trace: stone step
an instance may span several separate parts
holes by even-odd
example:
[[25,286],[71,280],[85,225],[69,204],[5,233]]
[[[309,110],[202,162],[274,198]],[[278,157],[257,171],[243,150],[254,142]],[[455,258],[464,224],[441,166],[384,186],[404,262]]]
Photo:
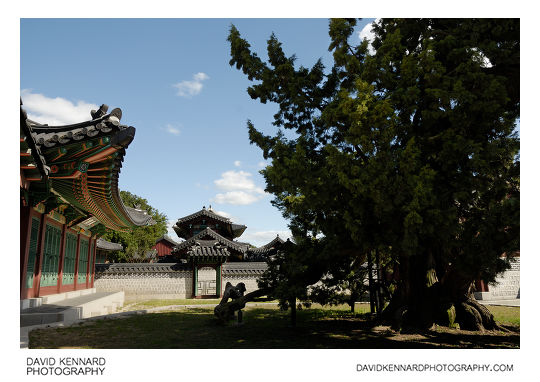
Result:
[[117,308],[122,308],[124,301],[124,291],[118,292],[105,292],[93,293],[58,301],[53,304],[43,304],[39,306],[21,311],[21,326],[26,326],[56,322],[61,322],[68,324],[81,319],[115,313]]
[[64,319],[64,313],[20,313],[20,326],[29,326],[38,325],[49,324],[57,322],[62,322]]
[[42,305],[59,303],[63,301],[82,296],[90,295],[96,293],[96,288],[89,288],[80,290],[66,292],[45,296],[35,298],[31,298],[20,300],[20,308],[21,312],[30,309],[38,307]]

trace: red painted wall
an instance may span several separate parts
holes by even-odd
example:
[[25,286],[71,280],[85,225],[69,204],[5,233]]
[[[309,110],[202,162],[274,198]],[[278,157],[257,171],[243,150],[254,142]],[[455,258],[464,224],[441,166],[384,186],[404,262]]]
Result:
[[170,255],[173,248],[173,245],[168,242],[164,240],[162,240],[155,244],[155,245],[151,248],[156,250],[158,254],[158,257],[162,257],[168,255]]

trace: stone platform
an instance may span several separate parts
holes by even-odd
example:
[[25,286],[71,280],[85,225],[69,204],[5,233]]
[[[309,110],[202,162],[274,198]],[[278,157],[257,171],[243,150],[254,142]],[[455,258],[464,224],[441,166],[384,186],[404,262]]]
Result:
[[[20,319],[21,333],[21,348],[28,347],[28,333],[33,329],[45,326],[57,326],[68,325],[79,320],[94,317],[115,313],[118,309],[123,307],[124,301],[124,292],[95,292],[95,289],[91,289],[86,292],[75,294],[70,294],[71,292],[42,297],[25,303],[21,303]],[[32,306],[23,309],[22,306]]]

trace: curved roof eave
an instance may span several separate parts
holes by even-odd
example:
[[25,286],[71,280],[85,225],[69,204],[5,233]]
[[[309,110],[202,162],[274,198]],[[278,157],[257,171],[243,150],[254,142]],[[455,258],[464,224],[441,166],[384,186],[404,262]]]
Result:
[[[90,216],[93,216],[106,226],[116,230],[125,230],[136,226],[151,225],[156,223],[146,212],[125,206],[121,200],[118,188],[118,178],[125,151],[134,138],[136,129],[132,126],[121,125],[119,121],[122,115],[121,110],[117,108],[107,115],[108,106],[102,105],[99,110],[90,112],[94,119],[80,123],[62,126],[40,125],[34,122],[28,123],[27,116],[21,106],[21,128],[28,127],[28,133],[35,144],[34,151],[45,157],[49,156],[49,163],[43,163],[51,168],[57,160],[56,173],[50,170],[51,187],[61,195],[67,195],[67,199]],[[99,186],[88,187],[86,181],[86,173],[91,171],[103,171],[102,175],[98,177],[102,183],[98,182]],[[82,152],[71,155],[64,155],[68,151],[66,147],[80,147]],[[94,144],[86,145],[97,140],[100,142],[98,147]],[[71,166],[66,170],[66,160]],[[72,171],[66,174],[59,172]],[[23,124],[23,115],[25,119]]]

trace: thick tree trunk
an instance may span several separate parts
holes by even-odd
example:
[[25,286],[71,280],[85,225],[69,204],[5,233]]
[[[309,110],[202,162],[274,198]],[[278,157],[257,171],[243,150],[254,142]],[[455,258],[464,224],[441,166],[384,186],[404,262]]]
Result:
[[370,310],[371,314],[375,314],[375,298],[373,276],[372,272],[373,268],[372,261],[372,256],[371,252],[368,252],[367,256],[368,270],[368,284],[369,292],[370,306]]
[[417,256],[405,259],[400,263],[400,279],[398,287],[389,304],[383,313],[383,320],[391,322],[393,328],[398,330],[405,326],[428,328],[435,324],[456,328],[481,331],[488,330],[506,330],[497,324],[489,310],[474,299],[474,281],[464,276],[457,270],[450,268],[445,271],[440,280],[437,276],[435,261],[431,255],[427,254],[426,256]]
[[296,326],[296,309],[297,311],[296,302],[296,298],[292,298],[290,301],[291,315],[291,325],[294,329]]

